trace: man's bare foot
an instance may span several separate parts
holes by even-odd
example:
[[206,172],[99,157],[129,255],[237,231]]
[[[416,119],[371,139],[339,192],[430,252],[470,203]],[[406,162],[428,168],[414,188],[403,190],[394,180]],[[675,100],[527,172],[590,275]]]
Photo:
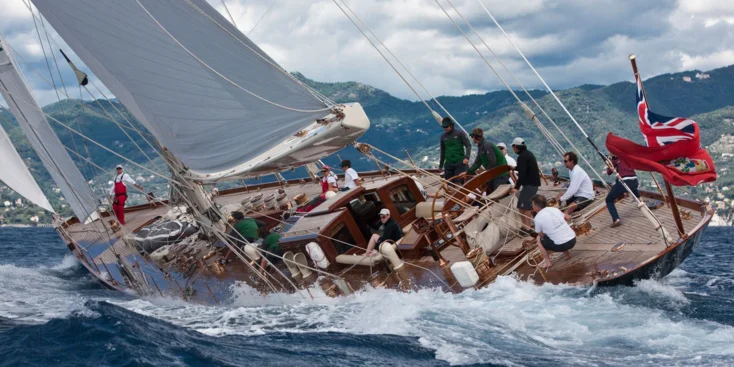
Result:
[[622,225],[621,219],[617,219],[616,222],[615,220],[611,226],[613,228],[614,228],[618,227]]
[[552,266],[552,263],[544,260],[544,261],[539,264],[538,266],[542,268],[547,270],[548,269]]
[[569,252],[571,251],[566,251],[563,253],[566,259],[571,259],[572,257],[571,253]]

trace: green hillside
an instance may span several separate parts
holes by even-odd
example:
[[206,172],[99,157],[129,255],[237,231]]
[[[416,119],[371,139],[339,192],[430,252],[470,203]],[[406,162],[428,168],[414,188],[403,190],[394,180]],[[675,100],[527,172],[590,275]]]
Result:
[[[734,179],[725,168],[731,153],[729,138],[734,130],[734,65],[706,72],[694,71],[661,75],[645,81],[651,108],[658,113],[673,116],[690,116],[700,123],[703,145],[713,145],[712,154],[720,169],[721,177],[715,185],[682,191],[699,197],[710,196],[728,206],[734,194],[722,188],[734,185]],[[310,80],[295,72],[296,77],[338,102],[361,102],[373,125],[361,140],[402,158],[407,149],[414,159],[427,167],[436,166],[438,158],[438,140],[442,131],[422,103],[399,99],[379,89],[356,82],[324,83]],[[510,93],[505,90],[458,97],[438,97],[439,101],[468,130],[476,126],[482,127],[492,141],[509,143],[516,136],[522,136],[546,167],[561,160],[532,122],[528,121]],[[620,82],[608,86],[586,85],[556,93],[598,146],[604,149],[604,138],[609,131],[640,142],[641,136],[636,124],[635,103],[635,85],[630,82]],[[142,164],[150,165],[145,157],[110,119],[127,126],[126,121],[113,109],[125,110],[116,102],[67,100],[43,108],[51,116],[93,138],[103,145]],[[120,159],[92,143],[86,143],[57,122],[51,122],[63,144],[85,157],[87,149],[96,164],[106,169],[105,173],[93,168],[78,157],[72,155],[88,179],[93,180],[94,191],[101,196],[113,169]],[[56,208],[61,208],[63,202],[46,172],[7,110],[0,109],[0,123],[10,135],[22,157],[26,158],[33,173]],[[580,132],[548,93],[541,91],[531,91],[532,95],[553,119],[560,128],[597,167],[602,165]],[[41,212],[38,208],[12,205],[4,212],[5,222],[27,222],[30,217]],[[352,159],[357,170],[371,170],[375,166],[350,148],[346,148],[338,154],[344,159]],[[570,146],[531,102],[527,102],[566,149]],[[17,195],[0,186],[0,203],[17,200]],[[140,146],[145,148],[149,156],[156,157],[155,153],[137,133],[129,132]],[[165,182],[153,179],[149,181],[158,195],[166,193]],[[148,180],[148,173],[129,166],[129,171],[135,176],[142,175]],[[336,164],[336,157],[328,157],[326,163]],[[144,129],[128,115],[136,129]],[[40,221],[48,220],[48,216],[40,215]],[[62,208],[62,214],[69,214],[68,208]],[[432,102],[434,110],[441,110]]]

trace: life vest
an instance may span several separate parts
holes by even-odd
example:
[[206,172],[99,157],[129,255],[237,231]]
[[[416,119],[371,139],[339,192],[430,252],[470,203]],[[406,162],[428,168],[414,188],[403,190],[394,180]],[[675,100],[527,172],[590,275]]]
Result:
[[[330,177],[327,175],[321,179],[321,182],[322,194],[327,192],[330,188],[328,181],[328,177]],[[338,183],[337,186],[338,188]]]
[[117,175],[114,181],[114,190],[115,196],[127,196],[127,190],[125,185],[122,181],[122,179],[124,173],[120,175]]

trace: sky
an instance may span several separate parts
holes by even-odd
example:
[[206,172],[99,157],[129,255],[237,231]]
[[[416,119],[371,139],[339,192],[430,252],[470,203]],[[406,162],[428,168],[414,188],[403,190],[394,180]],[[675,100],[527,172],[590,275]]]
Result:
[[[502,69],[496,60],[452,8],[452,3],[525,88],[542,88],[542,84],[496,27],[480,4],[485,5],[552,88],[562,89],[585,84],[608,84],[633,78],[628,59],[630,53],[638,54],[638,65],[644,78],[667,73],[696,69],[707,70],[734,64],[734,1],[712,0],[513,0],[377,0],[343,0],[433,95],[461,95],[482,93],[505,88],[477,52],[441,9],[441,4],[482,52],[492,66]],[[238,28],[289,71],[297,71],[314,80],[327,82],[354,81],[374,86],[402,98],[417,100],[416,96],[347,18],[332,0],[224,0]],[[42,105],[57,101],[57,89],[61,98],[65,98],[50,51],[47,47],[48,66],[31,15],[24,0],[0,0],[0,31],[18,54],[25,75]],[[50,26],[45,24],[55,49],[63,48],[81,69],[89,71]],[[67,66],[59,63],[70,97],[79,98],[79,91]],[[221,0],[207,0],[229,19]],[[516,89],[519,85],[503,70],[501,74]],[[56,90],[50,82],[48,67],[55,73]],[[109,93],[101,83],[97,83],[103,93]],[[100,92],[92,90],[95,97],[100,97]],[[91,98],[84,92],[82,98]]]

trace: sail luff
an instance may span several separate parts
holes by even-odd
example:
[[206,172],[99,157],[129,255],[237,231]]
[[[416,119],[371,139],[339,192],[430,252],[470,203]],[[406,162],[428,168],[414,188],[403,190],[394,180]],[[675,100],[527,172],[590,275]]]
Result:
[[59,187],[74,213],[81,221],[85,220],[95,213],[97,206],[97,201],[85,179],[69,155],[48,122],[29,86],[19,69],[4,40],[0,38],[0,94],[4,98],[26,137],[55,182]]
[[36,7],[86,65],[142,124],[148,128],[159,141],[194,173],[203,175],[230,170],[256,157],[329,113],[326,105],[288,75],[269,57],[204,0],[149,0],[110,2],[91,0],[33,0]]
[[55,211],[31,174],[20,155],[16,150],[5,130],[0,125],[0,157],[3,157],[3,167],[0,171],[0,180],[8,187],[36,205],[50,212],[54,213]]

